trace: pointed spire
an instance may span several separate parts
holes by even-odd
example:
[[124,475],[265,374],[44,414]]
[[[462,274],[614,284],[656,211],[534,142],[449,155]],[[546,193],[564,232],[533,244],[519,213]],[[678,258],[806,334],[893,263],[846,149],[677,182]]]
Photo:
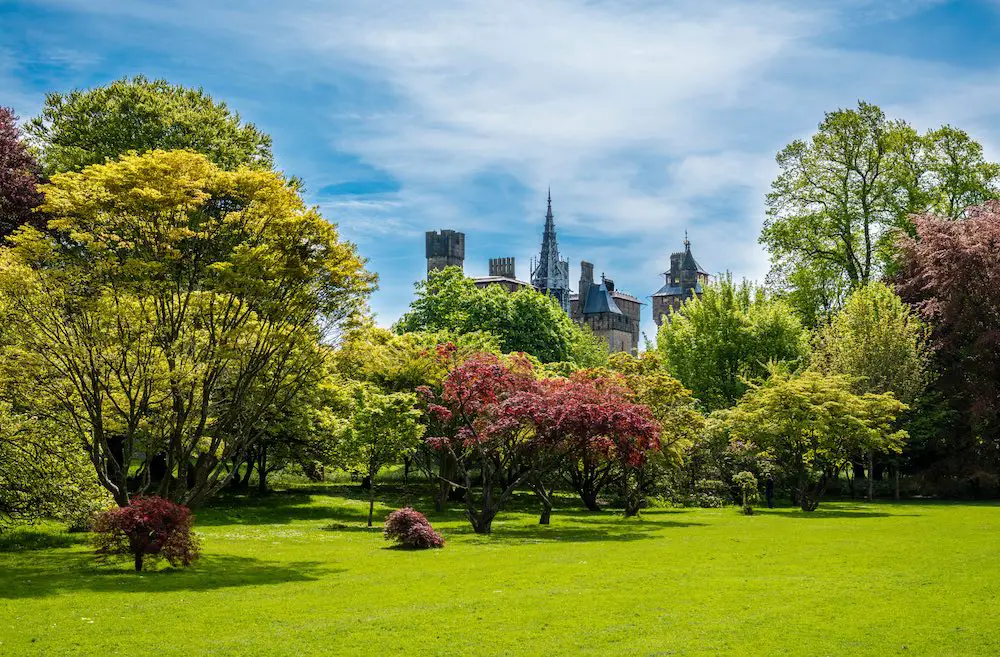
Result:
[[686,251],[690,251],[690,243],[688,237],[688,232],[686,228],[685,231],[685,236],[684,243]]
[[551,186],[548,190],[547,211],[546,218],[547,222],[553,219],[552,207]]

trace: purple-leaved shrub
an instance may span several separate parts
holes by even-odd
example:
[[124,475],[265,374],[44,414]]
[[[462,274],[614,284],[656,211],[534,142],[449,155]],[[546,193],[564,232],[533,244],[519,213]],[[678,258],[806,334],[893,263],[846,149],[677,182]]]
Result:
[[386,540],[393,540],[404,546],[418,549],[437,548],[443,547],[445,542],[442,536],[434,530],[424,515],[409,507],[405,507],[391,513],[386,519],[383,533]]

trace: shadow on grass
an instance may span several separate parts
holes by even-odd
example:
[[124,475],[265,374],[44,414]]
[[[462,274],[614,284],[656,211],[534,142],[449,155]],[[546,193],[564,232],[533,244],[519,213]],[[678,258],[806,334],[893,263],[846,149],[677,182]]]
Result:
[[808,512],[797,509],[791,509],[787,508],[783,511],[776,509],[758,508],[754,510],[755,514],[774,517],[780,517],[794,519],[820,519],[843,518],[853,519],[866,518],[901,517],[918,517],[922,515],[918,513],[893,513],[871,510],[871,507],[851,506],[838,505],[831,508],[825,508],[821,506],[814,511]]
[[0,599],[38,598],[82,590],[98,592],[133,593],[151,594],[184,591],[196,592],[235,587],[271,585],[314,581],[325,575],[343,572],[318,562],[291,562],[287,563],[267,562],[247,557],[216,555],[203,557],[195,566],[181,569],[166,568],[138,573],[132,571],[130,562],[108,566],[98,566],[92,556],[76,553],[35,553],[7,561],[0,566]]
[[27,528],[18,528],[6,534],[0,535],[0,553],[13,553],[54,548],[64,548],[86,543],[88,534],[82,533],[73,534],[62,532],[58,532]]

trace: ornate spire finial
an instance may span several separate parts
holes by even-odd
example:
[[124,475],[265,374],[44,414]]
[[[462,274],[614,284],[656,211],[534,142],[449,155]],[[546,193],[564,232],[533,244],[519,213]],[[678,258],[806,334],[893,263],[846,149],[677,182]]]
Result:
[[685,230],[685,235],[684,244],[687,250],[691,249],[690,248],[690,243],[688,237],[688,232],[686,228]]

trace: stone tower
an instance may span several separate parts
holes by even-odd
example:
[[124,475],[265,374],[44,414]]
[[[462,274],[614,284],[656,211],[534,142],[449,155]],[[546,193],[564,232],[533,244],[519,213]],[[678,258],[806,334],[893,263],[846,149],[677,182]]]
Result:
[[430,231],[425,233],[426,245],[427,273],[450,266],[457,266],[463,269],[465,252],[465,237],[464,233],[448,230]]
[[579,293],[572,298],[571,307],[571,318],[578,323],[589,327],[596,336],[606,339],[610,352],[636,353],[638,347],[641,304],[636,298],[616,290],[613,281],[602,275],[600,283],[594,281],[593,264],[582,260]]
[[552,296],[557,300],[565,312],[570,313],[569,262],[560,259],[552,209],[551,191],[549,189],[547,211],[539,259],[533,263],[531,278],[531,283],[536,289]]
[[672,309],[676,309],[687,299],[702,292],[703,288],[709,281],[709,276],[696,261],[691,252],[690,243],[685,232],[684,247],[684,252],[675,252],[671,254],[669,271],[664,273],[665,285],[652,295],[654,320],[658,327]]

